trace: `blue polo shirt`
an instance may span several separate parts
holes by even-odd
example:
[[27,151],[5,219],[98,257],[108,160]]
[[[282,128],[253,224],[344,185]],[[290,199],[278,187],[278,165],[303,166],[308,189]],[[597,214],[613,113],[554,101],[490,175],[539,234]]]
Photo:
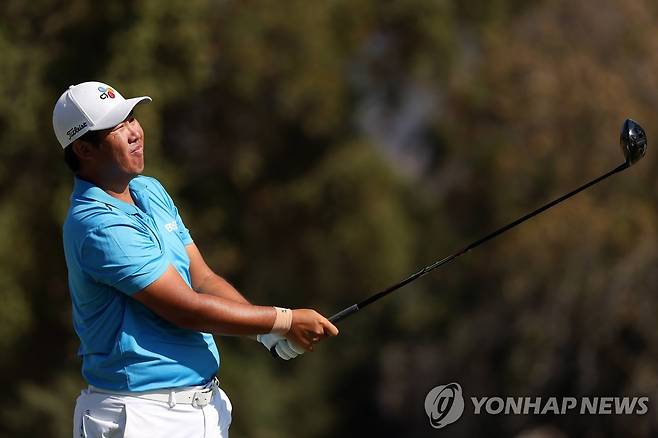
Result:
[[219,354],[213,338],[210,334],[179,328],[158,316],[131,296],[154,282],[172,265],[191,288],[189,260],[185,247],[193,242],[171,198],[160,183],[154,178],[139,176],[130,181],[129,187],[136,206],[116,199],[92,183],[76,178],[70,206],[63,228],[64,251],[68,270],[68,279],[73,311],[73,324],[80,341],[79,354],[82,358],[82,374],[91,385],[111,390],[139,391],[204,384],[218,372]]

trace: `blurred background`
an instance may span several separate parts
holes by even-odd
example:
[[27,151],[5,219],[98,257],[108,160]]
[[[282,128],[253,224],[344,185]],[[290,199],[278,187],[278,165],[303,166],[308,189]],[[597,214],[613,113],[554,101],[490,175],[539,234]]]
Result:
[[[135,112],[146,132],[146,174],[160,178],[173,197],[207,262],[255,303],[316,308],[327,316],[393,283],[500,226],[622,163],[618,132],[626,116],[639,121],[649,134],[649,152],[637,165],[429,275],[340,324],[341,335],[292,363],[275,362],[260,344],[241,338],[217,338],[223,359],[219,379],[235,405],[231,436],[252,438],[362,436],[492,436],[575,437],[658,436],[658,335],[657,158],[652,141],[658,130],[658,4],[653,0],[545,1],[495,0],[348,0],[312,1],[155,0],[96,2],[80,0],[3,0],[0,4],[0,400],[0,437],[70,437],[74,399],[84,386],[71,319],[61,233],[73,180],[51,128],[52,105],[68,85],[94,79],[112,84],[126,96],[149,94],[154,101]],[[438,431],[431,428],[424,410],[424,397],[435,385],[460,382],[466,396],[650,396],[649,411],[646,415],[474,415],[467,411],[458,422]]]

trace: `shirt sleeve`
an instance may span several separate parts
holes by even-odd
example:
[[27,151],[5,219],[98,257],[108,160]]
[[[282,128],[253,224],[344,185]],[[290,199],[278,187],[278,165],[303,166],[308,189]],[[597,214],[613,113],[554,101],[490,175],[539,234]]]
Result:
[[126,294],[131,295],[145,288],[163,275],[169,266],[165,255],[156,238],[147,231],[129,224],[113,224],[95,229],[88,234],[81,245],[81,269],[97,282],[111,286]]
[[185,225],[183,221],[173,200],[162,184],[156,179],[151,177],[150,177],[147,178],[154,183],[160,193],[160,196],[164,198],[169,209],[171,213],[175,218],[177,227],[177,232],[183,244],[186,246],[194,242],[188,229]]
[[194,242],[191,236],[189,231],[184,224],[178,212],[178,210],[174,205],[173,209],[174,209],[177,227],[177,231],[181,240],[186,247],[188,245]]

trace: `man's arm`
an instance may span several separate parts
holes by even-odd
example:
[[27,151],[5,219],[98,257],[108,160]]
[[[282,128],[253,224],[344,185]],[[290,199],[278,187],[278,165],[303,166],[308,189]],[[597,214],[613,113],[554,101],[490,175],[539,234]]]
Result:
[[[218,334],[251,335],[258,334],[281,333],[289,340],[306,349],[312,349],[312,341],[316,342],[324,336],[337,334],[337,328],[320,314],[310,309],[298,309],[290,311],[267,306],[255,306],[248,303],[235,301],[235,294],[225,287],[222,293],[227,294],[231,299],[218,296],[195,292],[167,260],[162,250],[149,233],[124,221],[109,217],[104,225],[91,230],[85,235],[80,249],[82,270],[97,282],[110,286],[135,299],[164,319],[182,328]],[[195,263],[195,283],[204,289],[215,289],[204,284],[204,269],[197,269],[199,264]]]
[[196,245],[192,243],[186,246],[186,250],[190,260],[190,273],[193,289],[200,293],[212,295],[229,300],[241,303],[249,304],[249,301],[225,280],[214,272],[206,263]]
[[[190,288],[171,264],[163,275],[144,289],[131,296],[136,299],[164,319],[182,328],[217,334],[240,335],[252,335],[270,333],[276,318],[275,308],[268,306],[256,306],[248,303],[238,302],[222,297],[196,292]],[[326,336],[335,336],[339,330],[322,315],[311,309],[294,309],[290,329],[284,337],[307,350],[312,350],[314,343]]]

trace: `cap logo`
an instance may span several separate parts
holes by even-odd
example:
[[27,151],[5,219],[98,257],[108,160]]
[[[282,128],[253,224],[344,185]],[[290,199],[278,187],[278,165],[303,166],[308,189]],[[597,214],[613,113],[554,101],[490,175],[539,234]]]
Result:
[[66,133],[68,137],[68,140],[71,140],[73,136],[74,136],[88,126],[86,121],[81,124],[76,126],[75,126],[67,131]]
[[100,94],[100,99],[115,98],[115,94],[113,89],[110,87],[104,88],[106,87],[98,87],[98,91],[102,94]]

